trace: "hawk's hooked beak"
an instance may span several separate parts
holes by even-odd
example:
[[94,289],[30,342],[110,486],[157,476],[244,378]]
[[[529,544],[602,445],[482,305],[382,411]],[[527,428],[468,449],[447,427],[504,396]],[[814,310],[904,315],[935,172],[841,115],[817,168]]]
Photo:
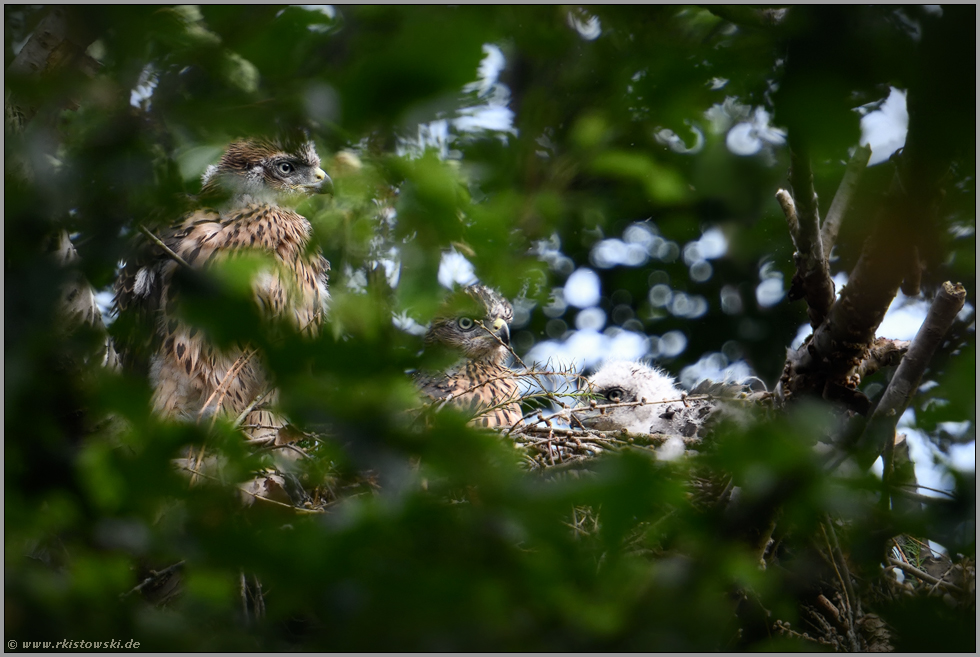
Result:
[[586,428],[602,431],[614,431],[620,427],[615,421],[606,414],[601,414],[597,411],[586,408],[576,409],[574,413],[575,418]]
[[311,193],[324,194],[333,194],[333,184],[332,179],[320,168],[318,168],[312,173],[318,182],[307,185],[307,188],[313,192]]
[[509,328],[506,322],[502,318],[497,318],[492,325],[493,332],[497,335],[504,344],[508,346],[510,345],[510,337]]
[[[588,429],[603,431],[611,431],[617,428],[614,422],[607,413],[603,413],[588,406],[583,405],[573,409],[573,414],[572,426],[583,426]],[[591,388],[588,385],[584,386],[580,385],[578,389],[581,392],[589,392]]]

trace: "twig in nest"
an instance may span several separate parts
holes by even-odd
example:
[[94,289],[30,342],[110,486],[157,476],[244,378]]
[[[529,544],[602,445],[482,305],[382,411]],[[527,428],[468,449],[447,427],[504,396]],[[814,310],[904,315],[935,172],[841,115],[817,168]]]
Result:
[[777,619],[774,623],[773,629],[780,633],[784,633],[792,637],[799,639],[816,643],[823,645],[832,645],[827,640],[821,637],[814,638],[806,634],[794,631],[788,622],[779,620]]
[[266,391],[256,396],[252,401],[239,415],[234,421],[233,426],[237,427],[241,426],[245,418],[257,405],[261,403],[268,393],[268,389]]
[[[321,509],[308,509],[287,504],[258,495],[249,491],[244,488],[239,486],[237,490],[258,500],[282,507],[290,509],[300,514],[321,514],[325,512]],[[182,466],[182,469],[202,477],[216,481],[221,480],[189,467]]]
[[204,412],[210,405],[215,396],[219,395],[215,405],[215,416],[212,420],[211,426],[213,427],[217,415],[217,411],[221,408],[224,399],[230,386],[234,379],[257,352],[254,348],[244,350],[224,375],[217,388],[213,391],[204,404],[198,414],[198,420],[202,417]]
[[846,631],[847,637],[851,644],[851,650],[857,652],[861,650],[860,644],[854,630],[856,622],[854,605],[857,601],[851,581],[851,576],[838,541],[830,516],[826,515],[821,527],[831,552],[835,570],[842,584],[844,596],[845,609],[847,616]]
[[896,567],[924,582],[938,586],[943,586],[953,591],[962,592],[961,588],[950,582],[937,578],[909,564],[888,556],[888,563],[892,566]]
[[289,450],[295,452],[302,458],[310,458],[306,451],[295,445],[291,444],[273,444],[263,446],[255,450],[256,454],[267,451],[278,450]]
[[171,249],[159,238],[144,226],[140,224],[140,230],[159,247],[166,252],[168,256],[180,265],[189,269],[192,269],[191,265]]
[[[525,421],[529,426],[551,421],[557,418],[574,418],[576,413],[587,411],[604,411],[610,409],[636,407],[650,405],[658,405],[676,403],[684,403],[686,407],[689,401],[710,401],[717,398],[709,394],[689,395],[684,394],[681,398],[673,399],[655,400],[651,401],[644,398],[638,401],[591,405],[565,408],[531,422],[541,412],[537,410],[524,416]],[[742,399],[736,398],[725,401],[751,403],[755,403],[750,399]]]
[[[256,351],[252,349],[243,352],[223,377],[218,386],[207,399],[198,413],[197,419],[200,421],[205,411],[210,405],[216,394],[219,395],[215,408],[211,423],[211,428],[213,428],[218,414],[218,409],[220,409],[227,391],[233,379],[246,364],[251,357]],[[203,460],[205,451],[205,445],[202,445],[194,461],[194,470],[191,472],[196,472]],[[196,483],[197,477],[195,473],[191,478],[189,485],[193,486]]]
[[[525,371],[522,375],[531,377],[539,386],[547,398],[557,404],[561,404],[560,400],[550,391],[545,386],[540,379],[538,379],[537,374],[532,368],[528,368],[522,359],[516,354],[511,345],[506,343],[495,333],[485,326],[482,321],[477,321],[478,326],[490,335],[501,345],[505,347],[515,360]],[[517,422],[505,432],[508,434],[516,427],[521,424]]]
[[162,579],[166,576],[174,572],[185,565],[185,559],[178,562],[160,571],[151,570],[150,575],[139,584],[127,592],[120,595],[120,599],[127,597],[133,593],[141,591],[145,587],[154,582]]
[[926,501],[952,501],[956,498],[951,492],[916,484],[909,484],[901,483],[897,486],[906,487],[913,487],[913,488],[926,490],[947,496],[948,499],[924,496],[913,493],[908,493],[914,496],[914,498]]

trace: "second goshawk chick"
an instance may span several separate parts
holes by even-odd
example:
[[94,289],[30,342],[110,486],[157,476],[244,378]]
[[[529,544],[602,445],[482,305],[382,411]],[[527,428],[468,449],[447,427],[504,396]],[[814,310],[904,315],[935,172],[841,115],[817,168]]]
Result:
[[462,356],[461,360],[443,373],[420,372],[415,379],[424,395],[434,401],[445,400],[457,409],[474,416],[470,423],[481,427],[507,429],[522,421],[521,407],[518,402],[519,388],[516,375],[504,365],[508,355],[510,341],[509,324],[513,318],[513,309],[510,303],[494,290],[478,284],[466,287],[454,294],[444,311],[434,318],[425,338],[427,348],[439,346]]

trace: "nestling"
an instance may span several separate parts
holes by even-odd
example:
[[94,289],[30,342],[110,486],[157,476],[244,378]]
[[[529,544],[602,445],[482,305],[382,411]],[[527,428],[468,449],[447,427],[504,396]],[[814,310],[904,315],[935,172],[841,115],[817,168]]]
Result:
[[495,291],[482,285],[471,285],[456,293],[447,305],[446,310],[433,320],[425,338],[427,348],[440,346],[464,357],[458,363],[443,373],[419,373],[415,379],[423,393],[433,401],[448,400],[451,405],[474,416],[470,423],[481,427],[507,429],[521,422],[522,416],[519,402],[519,388],[516,375],[504,365],[509,353],[510,338],[509,325],[513,318],[513,309],[510,303]]
[[[753,378],[750,384],[728,384],[703,381],[689,394],[679,387],[673,377],[662,370],[639,362],[619,360],[606,362],[588,380],[599,404],[627,404],[598,412],[587,408],[576,412],[576,416],[587,427],[600,430],[624,430],[642,434],[651,433],[671,436],[659,451],[662,458],[675,458],[684,452],[683,438],[690,438],[699,434],[711,418],[722,416],[739,420],[744,409],[725,402],[725,398],[735,399],[744,392],[754,392],[760,385],[764,391],[763,382]],[[698,398],[702,395],[711,395],[712,399]]]
[[[237,253],[252,252],[271,257],[270,265],[253,276],[251,283],[255,302],[264,317],[286,317],[297,329],[312,334],[317,332],[328,302],[327,279],[329,264],[317,248],[310,249],[311,226],[308,220],[289,208],[308,196],[332,191],[332,182],[323,169],[311,141],[291,148],[274,141],[251,139],[233,142],[218,163],[204,172],[200,208],[187,215],[160,238],[166,248],[148,244],[143,258],[131,260],[117,280],[115,303],[121,312],[134,310],[154,320],[156,344],[150,367],[154,410],[165,417],[195,418],[221,410],[235,417],[266,392],[265,402],[275,402],[260,356],[244,345],[223,351],[214,346],[198,328],[188,324],[177,314],[178,296],[172,280],[181,264],[174,255],[194,270],[202,270]],[[268,437],[284,424],[266,411],[257,410],[244,421],[252,437]]]

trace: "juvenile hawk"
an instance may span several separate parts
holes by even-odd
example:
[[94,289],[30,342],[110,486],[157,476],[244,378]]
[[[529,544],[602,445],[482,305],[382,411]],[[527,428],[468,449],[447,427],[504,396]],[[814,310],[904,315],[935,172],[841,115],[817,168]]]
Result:
[[[204,173],[201,200],[208,205],[188,214],[161,239],[172,254],[158,246],[149,246],[150,258],[128,264],[116,284],[116,303],[121,312],[134,308],[153,317],[157,344],[150,365],[154,409],[163,416],[193,419],[221,410],[234,417],[244,411],[269,385],[258,355],[246,346],[222,351],[211,344],[197,327],[185,323],[176,314],[177,294],[172,284],[177,269],[186,265],[200,271],[234,254],[253,252],[270,256],[270,265],[252,278],[254,300],[265,316],[286,317],[300,330],[316,333],[328,299],[327,282],[328,263],[318,249],[310,249],[311,224],[290,208],[310,194],[329,192],[332,186],[310,141],[290,150],[277,142],[252,139],[233,142],[219,161]],[[253,411],[245,421],[252,437],[267,437],[283,424],[266,411]]]
[[432,400],[446,400],[455,407],[474,416],[470,423],[480,427],[508,429],[522,420],[519,402],[519,388],[514,372],[505,367],[510,341],[509,324],[513,318],[513,309],[510,303],[495,291],[482,285],[471,285],[456,293],[447,306],[447,310],[434,319],[425,337],[427,347],[438,345],[462,356],[462,360],[443,373],[419,373],[416,380],[423,393]]
[[[703,381],[689,393],[678,387],[674,379],[664,371],[640,362],[626,361],[611,361],[604,364],[588,381],[600,404],[625,404],[600,412],[585,408],[575,414],[586,427],[601,430],[626,430],[632,433],[651,433],[671,436],[660,450],[662,458],[674,458],[684,451],[683,439],[698,435],[711,419],[722,416],[740,421],[744,409],[730,401],[743,396],[756,396],[759,386],[764,390],[762,382],[754,378],[745,384],[728,384]],[[696,398],[702,395],[710,395],[712,399]],[[688,393],[695,398],[687,399]]]

